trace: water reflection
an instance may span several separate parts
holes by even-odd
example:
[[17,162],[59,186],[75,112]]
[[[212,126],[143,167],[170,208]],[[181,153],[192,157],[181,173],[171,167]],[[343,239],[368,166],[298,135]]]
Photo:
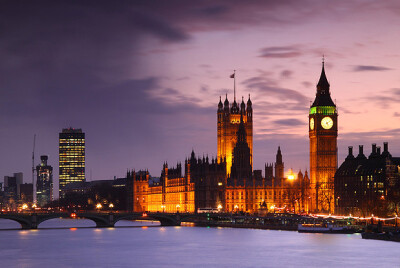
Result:
[[[150,228],[142,226],[138,228],[79,228],[72,226],[62,229],[49,229],[10,231],[4,231],[0,232],[1,241],[0,250],[1,267],[140,267],[286,267],[343,267],[347,266],[360,267],[398,267],[400,262],[400,243],[381,241],[362,240],[360,235],[320,234],[300,234],[296,232],[246,229],[222,228],[174,227],[162,227]],[[52,222],[58,226],[62,223]]]

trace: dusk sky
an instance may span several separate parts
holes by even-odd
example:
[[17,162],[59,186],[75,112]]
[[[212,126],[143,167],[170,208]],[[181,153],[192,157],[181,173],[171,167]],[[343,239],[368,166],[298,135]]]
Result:
[[0,1],[0,10],[0,176],[24,171],[24,182],[31,182],[31,158],[34,134],[36,134],[36,165],[41,154],[49,154],[49,163],[55,169],[54,180],[58,189],[58,133],[66,127],[81,128],[86,134],[86,176],[88,180],[107,179],[124,176],[127,169],[149,169],[152,176],[159,176],[164,160],[173,165],[189,156],[192,149],[199,155],[215,156],[217,151],[216,113],[220,95],[233,101],[233,79],[229,78],[235,68],[237,75],[237,99],[251,95],[254,109],[254,169],[263,169],[264,162],[274,162],[277,146],[281,146],[285,169],[304,170],[309,168],[308,112],[310,103],[314,98],[321,69],[322,54],[325,54],[325,71],[331,86],[331,96],[336,102],[339,113],[339,166],[347,153],[347,146],[354,146],[357,155],[359,143],[364,145],[366,155],[371,152],[371,143],[389,142],[389,149],[393,156],[400,156],[400,29],[400,1],[230,1]]

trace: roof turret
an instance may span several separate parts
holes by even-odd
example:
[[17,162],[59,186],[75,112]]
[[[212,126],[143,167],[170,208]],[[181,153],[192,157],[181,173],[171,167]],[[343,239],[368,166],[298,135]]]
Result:
[[226,93],[226,98],[224,102],[224,107],[225,109],[229,109],[229,102],[227,98],[227,94]]
[[231,112],[232,114],[236,114],[239,113],[239,107],[235,99],[234,101],[231,108]]
[[220,98],[218,105],[218,110],[222,110],[223,106],[221,98],[221,95]]
[[[251,108],[252,104],[252,102],[250,98],[250,93],[249,96],[247,103],[248,109]],[[249,106],[250,106],[250,107],[249,108]]]

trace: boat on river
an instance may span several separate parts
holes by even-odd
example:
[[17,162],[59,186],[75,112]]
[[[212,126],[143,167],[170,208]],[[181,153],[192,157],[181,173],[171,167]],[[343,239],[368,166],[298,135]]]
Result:
[[323,233],[342,234],[350,234],[355,233],[358,231],[356,229],[346,226],[337,226],[330,223],[325,223],[327,224],[299,224],[298,227],[298,232],[301,233]]
[[387,241],[400,242],[400,232],[386,232],[382,233],[374,232],[364,232],[361,234],[363,239],[382,240]]

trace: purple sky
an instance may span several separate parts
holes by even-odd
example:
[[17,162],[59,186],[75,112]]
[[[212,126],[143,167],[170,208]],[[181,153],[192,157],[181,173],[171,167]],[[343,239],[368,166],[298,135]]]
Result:
[[37,160],[41,154],[49,154],[49,162],[55,169],[55,181],[58,186],[58,133],[65,127],[82,128],[86,135],[87,179],[109,179],[114,176],[123,176],[128,168],[149,169],[152,176],[159,176],[164,161],[174,164],[185,159],[193,148],[197,154],[216,155],[216,112],[219,96],[228,93],[229,101],[233,99],[233,81],[228,76],[237,69],[237,97],[251,95],[254,107],[254,169],[262,169],[265,163],[274,161],[277,145],[281,146],[286,168],[308,170],[308,107],[315,94],[315,87],[320,74],[322,53],[326,58],[326,73],[331,85],[332,98],[336,99],[339,111],[339,164],[343,159],[349,145],[364,144],[366,153],[370,153],[370,144],[387,142],[393,155],[400,156],[400,112],[397,107],[400,100],[400,4],[397,0],[385,1],[171,1],[94,1],[9,1],[0,2],[0,145],[1,151],[0,176],[22,171],[25,175],[25,181],[30,181],[31,157],[33,134],[37,135]]

